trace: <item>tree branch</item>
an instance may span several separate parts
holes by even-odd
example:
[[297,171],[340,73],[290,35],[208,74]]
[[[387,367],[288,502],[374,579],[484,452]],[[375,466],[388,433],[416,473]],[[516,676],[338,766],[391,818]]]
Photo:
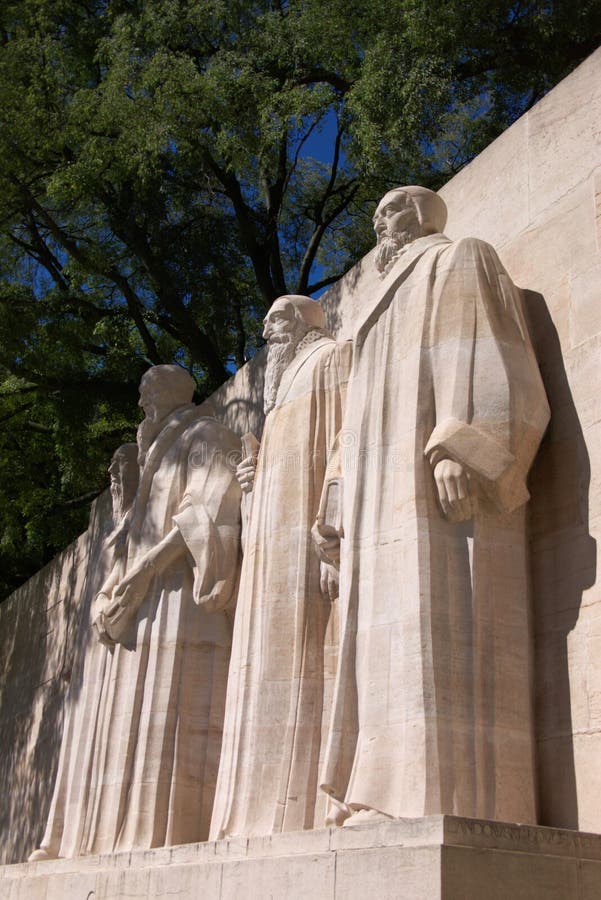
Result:
[[312,284],[308,285],[305,290],[308,295],[311,295],[315,292],[329,286],[334,283],[338,281],[345,273],[341,271],[340,273],[330,276]]
[[27,217],[30,221],[29,227],[30,233],[34,239],[34,244],[27,242],[12,232],[7,232],[7,235],[12,242],[23,249],[27,255],[46,269],[53,280],[58,286],[63,293],[68,293],[69,287],[60,270],[60,266],[37,231],[32,213]]
[[33,401],[25,404],[17,410],[14,410],[0,417],[0,423],[6,422],[22,413],[30,410],[34,405]]
[[56,505],[55,509],[73,509],[85,506],[93,501],[102,493],[102,489],[98,490],[95,490],[70,500],[64,501]]
[[270,305],[277,296],[278,292],[271,275],[269,264],[269,254],[259,240],[251,209],[246,203],[243,196],[240,184],[235,176],[221,167],[205,148],[203,154],[206,164],[222,185],[226,194],[233,206],[241,238],[252,264],[260,291],[265,299],[267,305]]
[[142,311],[143,307],[138,297],[127,280],[114,265],[100,265],[91,258],[82,250],[74,239],[67,235],[50,214],[36,199],[30,189],[19,183],[20,188],[24,193],[30,205],[54,237],[73,257],[90,271],[108,278],[118,286],[126,302],[129,313],[140,334],[150,360],[154,364],[159,364],[164,361],[161,356],[154,340],[145,323]]
[[[298,285],[298,293],[305,293],[308,289],[309,276],[325,231],[338,215],[348,206],[358,189],[357,179],[353,179],[342,186],[335,188],[340,160],[341,144],[344,128],[339,128],[337,133],[329,181],[315,211],[315,218],[316,226],[311,236],[303,258],[299,272]],[[328,214],[324,215],[327,202],[336,193],[342,193],[342,199]],[[350,191],[346,193],[350,186]]]
[[288,145],[288,133],[285,129],[282,134],[278,151],[277,178],[270,184],[264,176],[267,212],[267,242],[269,249],[269,258],[272,275],[277,294],[282,295],[287,293],[285,274],[282,263],[278,229],[278,225],[287,181]]
[[347,93],[352,86],[352,82],[333,72],[329,72],[316,68],[309,71],[301,78],[295,79],[298,84],[302,84],[309,85],[319,83],[328,83],[343,95]]

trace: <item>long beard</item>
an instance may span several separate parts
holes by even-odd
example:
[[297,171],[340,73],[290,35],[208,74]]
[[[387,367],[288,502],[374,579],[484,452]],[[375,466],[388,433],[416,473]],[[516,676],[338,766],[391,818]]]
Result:
[[138,427],[136,440],[138,445],[138,463],[141,469],[144,466],[146,455],[150,447],[157,436],[162,429],[163,421],[158,415],[158,411],[154,411],[145,417]]
[[378,239],[375,261],[378,271],[383,275],[387,272],[391,264],[400,253],[403,248],[417,239],[420,235],[420,227],[417,221],[415,223],[401,232],[397,232],[391,235],[385,234],[381,235]]
[[119,523],[125,511],[124,496],[121,484],[119,480],[111,480],[110,490],[112,502],[113,524],[115,526]]
[[264,387],[264,411],[266,415],[275,407],[279,387],[283,374],[294,358],[299,341],[299,336],[290,334],[279,340],[270,339],[268,347]]

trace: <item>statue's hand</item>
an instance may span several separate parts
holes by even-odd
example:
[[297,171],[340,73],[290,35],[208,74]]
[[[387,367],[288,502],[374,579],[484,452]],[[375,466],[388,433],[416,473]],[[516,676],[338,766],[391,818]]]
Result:
[[316,522],[312,527],[312,535],[320,560],[324,563],[339,568],[340,560],[340,546],[341,540],[340,536],[329,527],[325,527]]
[[128,629],[138,609],[141,605],[146,595],[155,570],[151,561],[145,560],[124,577],[114,589],[111,598],[102,593],[98,595],[97,602],[99,609],[93,623],[95,630],[100,641],[108,646],[112,646],[121,639]]
[[333,535],[323,538],[319,548],[321,556],[327,563],[331,563],[335,567],[339,567],[340,561],[340,537],[336,535]]
[[339,596],[339,572],[336,567],[322,561],[320,564],[320,586],[322,594],[333,603]]
[[113,603],[111,606],[127,607],[140,605],[144,599],[155,571],[154,565],[149,561],[144,561],[130,571],[119,583],[113,591]]
[[434,467],[433,472],[438,494],[438,498],[444,515],[450,522],[457,522],[469,520],[473,516],[474,506],[470,482],[467,472],[461,464],[450,459],[441,459]]
[[253,455],[245,458],[238,465],[236,471],[236,476],[243,492],[247,493],[251,492],[253,488],[257,461],[257,455]]
[[102,643],[108,646],[114,646],[114,642],[108,633],[107,628],[106,611],[110,606],[110,599],[108,595],[101,591],[96,597],[94,602],[96,611],[92,621],[92,625],[98,639]]

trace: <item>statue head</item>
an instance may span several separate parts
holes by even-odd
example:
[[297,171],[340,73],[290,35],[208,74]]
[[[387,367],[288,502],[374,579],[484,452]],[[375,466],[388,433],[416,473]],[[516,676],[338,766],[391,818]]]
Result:
[[137,459],[138,447],[136,443],[127,443],[122,445],[114,452],[108,470],[110,477],[110,490],[111,494],[114,520],[116,524],[127,511],[133,502],[137,490],[139,478],[139,471]]
[[142,377],[139,389],[140,398],[138,404],[144,411],[145,417],[138,427],[137,436],[139,466],[143,467],[148,449],[161,429],[163,420],[177,409],[191,403],[196,384],[191,375],[179,365],[158,365],[150,368]]
[[272,305],[263,321],[264,326],[263,337],[269,342],[280,342],[294,339],[296,335],[304,336],[309,330],[325,328],[325,318],[322,306],[316,301],[306,296],[290,294],[280,297]]
[[150,368],[142,377],[139,389],[140,396],[139,405],[144,411],[147,418],[158,421],[175,409],[191,402],[195,388],[195,382],[191,375],[179,365],[158,365]]
[[323,332],[325,328],[325,317],[321,305],[308,297],[300,295],[284,295],[274,302],[264,319],[263,337],[268,343],[267,368],[266,366],[264,397],[264,409],[267,414],[275,405],[278,390],[282,375],[295,356],[299,343],[311,331]]
[[377,238],[376,266],[381,273],[385,273],[391,263],[405,246],[420,237],[431,234],[442,232],[446,223],[447,211],[445,202],[439,195],[428,189],[418,186],[405,186],[388,191],[379,203],[373,218],[374,228]]

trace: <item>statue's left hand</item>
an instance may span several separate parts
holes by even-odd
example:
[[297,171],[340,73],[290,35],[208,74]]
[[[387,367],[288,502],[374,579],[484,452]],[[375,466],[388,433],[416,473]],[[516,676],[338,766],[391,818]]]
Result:
[[459,463],[450,459],[441,459],[434,467],[434,477],[437,489],[439,502],[445,517],[452,522],[466,521],[473,517],[474,509],[474,504],[469,477],[464,467]]
[[121,606],[125,607],[133,605],[138,605],[143,601],[155,571],[154,566],[150,563],[143,563],[136,567],[122,579],[113,592],[113,601]]

